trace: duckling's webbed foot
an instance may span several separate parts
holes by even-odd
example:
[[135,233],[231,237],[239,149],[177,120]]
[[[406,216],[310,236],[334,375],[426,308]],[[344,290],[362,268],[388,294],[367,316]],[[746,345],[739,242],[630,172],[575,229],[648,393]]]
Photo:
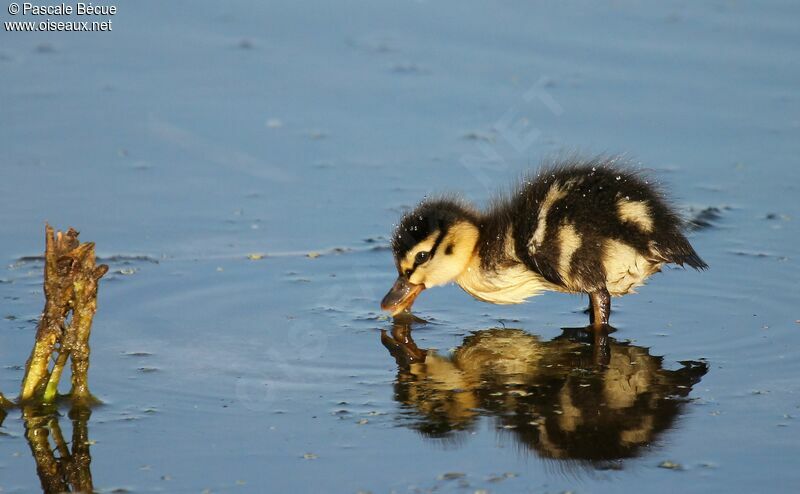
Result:
[[590,323],[596,327],[609,324],[609,320],[611,308],[611,298],[608,291],[605,287],[589,293],[590,301]]

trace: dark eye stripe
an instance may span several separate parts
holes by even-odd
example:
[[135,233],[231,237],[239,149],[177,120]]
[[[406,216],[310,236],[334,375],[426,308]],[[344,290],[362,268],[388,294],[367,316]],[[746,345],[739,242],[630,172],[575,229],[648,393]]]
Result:
[[429,258],[433,258],[439,246],[443,240],[446,233],[447,233],[445,227],[444,222],[440,221],[439,224],[439,228],[440,232],[435,241],[433,246],[430,251]]
[[[432,248],[429,252],[430,253],[428,259],[431,259],[435,255],[436,251],[443,240],[446,233],[446,231],[444,227],[444,223],[440,221],[439,224],[439,230],[440,232],[435,241]],[[412,269],[406,269],[405,272],[406,278],[410,278],[413,274],[419,265],[415,263]]]

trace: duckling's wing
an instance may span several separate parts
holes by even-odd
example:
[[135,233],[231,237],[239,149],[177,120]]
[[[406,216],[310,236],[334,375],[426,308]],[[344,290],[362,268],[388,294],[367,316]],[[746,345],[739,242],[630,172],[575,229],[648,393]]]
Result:
[[[683,233],[684,224],[657,186],[640,172],[631,169],[613,160],[593,159],[559,164],[544,171],[524,187],[517,202],[519,215],[528,218],[517,225],[527,234],[517,238],[519,243],[525,242],[523,261],[551,282],[581,291],[590,291],[603,287],[609,274],[604,272],[604,265],[619,263],[616,259],[608,259],[618,251],[637,255],[628,255],[630,259],[643,258],[658,263],[673,263],[690,266],[696,269],[706,269],[707,265],[694,250]],[[625,246],[620,251],[613,246]]]

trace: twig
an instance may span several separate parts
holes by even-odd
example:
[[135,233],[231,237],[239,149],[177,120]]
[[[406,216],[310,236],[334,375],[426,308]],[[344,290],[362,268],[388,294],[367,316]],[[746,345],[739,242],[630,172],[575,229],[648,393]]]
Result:
[[[97,281],[109,270],[107,265],[97,266],[93,243],[79,243],[77,231],[71,228],[65,233],[55,233],[50,225],[46,225],[46,239],[44,279],[45,306],[37,329],[36,340],[25,370],[20,397],[20,403],[41,402],[50,403],[56,398],[58,386],[67,358],[72,359],[72,392],[74,400],[83,401],[90,399],[88,387],[89,347],[88,342],[93,318],[97,305]],[[49,370],[49,360],[55,351],[57,356],[53,369]],[[71,321],[67,325],[67,318],[71,311],[72,315]]]

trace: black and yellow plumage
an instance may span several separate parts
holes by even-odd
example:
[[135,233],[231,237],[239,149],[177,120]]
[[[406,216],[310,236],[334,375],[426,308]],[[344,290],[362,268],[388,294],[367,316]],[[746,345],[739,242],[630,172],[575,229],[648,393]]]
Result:
[[399,275],[398,280],[382,302],[383,308],[394,313],[409,309],[415,298],[423,289],[454,281],[476,298],[498,304],[518,303],[545,290],[589,294],[592,306],[591,317],[594,324],[607,324],[611,296],[621,296],[632,292],[667,262],[702,269],[708,268],[683,235],[683,223],[658,188],[640,173],[614,160],[594,159],[563,162],[544,167],[534,176],[521,182],[510,195],[496,199],[486,212],[479,212],[458,198],[443,198],[424,201],[402,218],[392,238],[392,247]]

